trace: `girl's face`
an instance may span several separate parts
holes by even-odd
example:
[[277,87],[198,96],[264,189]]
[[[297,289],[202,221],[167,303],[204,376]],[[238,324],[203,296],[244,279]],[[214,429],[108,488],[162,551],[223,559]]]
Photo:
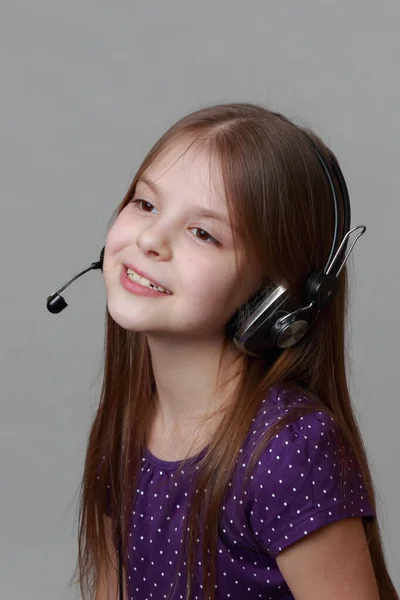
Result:
[[[260,274],[250,256],[246,256],[243,267],[237,272],[232,232],[219,167],[211,162],[206,150],[190,150],[183,154],[187,146],[180,143],[167,150],[147,170],[138,182],[133,199],[121,212],[109,232],[106,242],[103,269],[109,313],[120,326],[128,330],[144,332],[168,339],[223,337],[225,325],[241,304],[246,301],[261,283]],[[171,293],[149,292],[148,288],[131,288],[127,280],[127,265],[145,275],[151,282],[156,282]],[[144,290],[148,295],[137,294],[137,289]]]

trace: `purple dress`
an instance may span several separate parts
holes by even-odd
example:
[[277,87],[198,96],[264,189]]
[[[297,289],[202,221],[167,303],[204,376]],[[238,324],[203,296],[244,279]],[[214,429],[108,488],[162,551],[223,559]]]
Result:
[[[222,509],[220,533],[218,538],[216,599],[235,599],[293,600],[292,595],[277,566],[276,557],[282,550],[320,528],[341,519],[356,516],[366,520],[375,518],[360,473],[354,459],[350,463],[344,489],[344,498],[340,494],[341,467],[333,438],[334,422],[325,412],[313,412],[287,425],[269,443],[261,456],[243,493],[241,485],[247,464],[260,436],[274,419],[282,418],[292,405],[304,404],[306,399],[276,388],[262,403],[244,444]],[[168,462],[158,459],[147,450],[143,457],[135,504],[133,508],[127,570],[128,600],[163,600],[171,597],[175,600],[185,599],[186,561],[178,564],[183,532],[186,525],[186,512],[191,469],[180,469],[181,462]],[[196,583],[192,596],[193,600],[204,600],[201,585]],[[204,456],[206,449],[190,461],[193,469],[199,468],[196,463]],[[200,573],[203,565],[199,556],[197,568]],[[262,546],[256,551],[255,540]]]

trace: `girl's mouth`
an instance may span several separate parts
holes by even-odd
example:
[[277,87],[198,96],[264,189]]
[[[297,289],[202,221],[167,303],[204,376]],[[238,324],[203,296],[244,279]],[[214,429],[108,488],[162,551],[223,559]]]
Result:
[[127,267],[127,275],[130,280],[140,284],[151,289],[154,289],[162,293],[165,293],[170,295],[173,293],[164,288],[155,284],[146,278],[141,276],[131,269]]

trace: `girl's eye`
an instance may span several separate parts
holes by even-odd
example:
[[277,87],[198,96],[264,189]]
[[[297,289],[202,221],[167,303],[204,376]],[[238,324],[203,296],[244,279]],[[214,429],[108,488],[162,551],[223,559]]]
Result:
[[[192,230],[197,230],[200,235],[194,234],[199,240],[204,242],[208,244],[213,244],[218,247],[221,246],[221,243],[201,228],[196,227]],[[139,206],[142,211],[150,213],[153,208],[155,208],[151,203],[142,199],[132,199],[132,203]]]
[[[213,244],[218,247],[219,246],[221,246],[221,243],[214,238],[204,230],[200,228],[196,227],[197,228],[193,228],[193,230],[197,230],[200,234],[200,236],[198,235],[194,235],[199,239],[204,242]],[[209,239],[204,239],[204,238],[208,238]]]
[[[134,199],[133,198],[132,203],[140,206],[141,210],[142,210],[145,212],[151,212],[151,209],[155,207],[149,202],[141,199]],[[143,205],[147,205],[148,206],[144,208]],[[150,207],[150,210],[148,210],[148,207]]]

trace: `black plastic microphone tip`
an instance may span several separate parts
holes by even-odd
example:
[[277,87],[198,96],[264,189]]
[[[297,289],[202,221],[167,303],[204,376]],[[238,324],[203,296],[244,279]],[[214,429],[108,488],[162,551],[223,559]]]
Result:
[[47,298],[47,303],[46,305],[48,310],[53,314],[57,314],[64,310],[68,305],[64,299],[63,297],[56,293],[53,294]]

